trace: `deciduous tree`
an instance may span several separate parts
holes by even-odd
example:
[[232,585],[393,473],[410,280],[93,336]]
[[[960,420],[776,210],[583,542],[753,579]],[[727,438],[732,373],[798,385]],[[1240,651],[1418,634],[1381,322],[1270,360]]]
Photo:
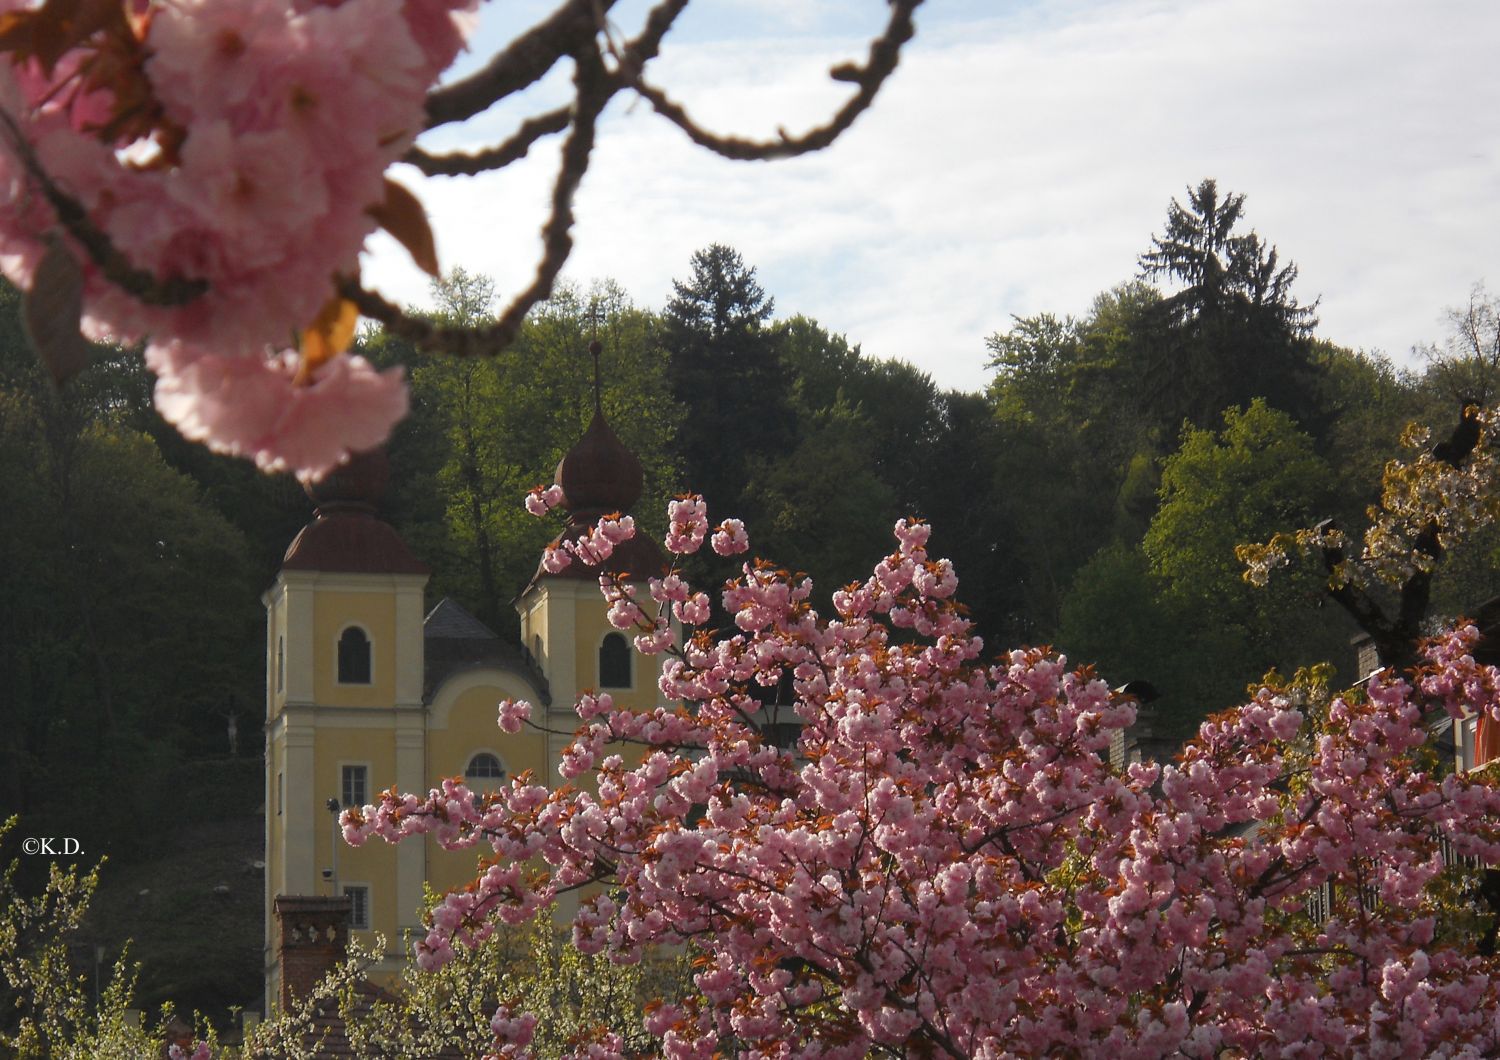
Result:
[[[492,846],[498,860],[434,908],[418,960],[435,967],[495,929],[542,914],[562,893],[600,884],[574,918],[574,943],[628,965],[656,945],[690,945],[697,953],[696,996],[652,1009],[644,1024],[666,1056],[982,1056],[1104,1052],[1125,1057],[1248,1055],[1418,1055],[1440,1049],[1481,1056],[1500,1047],[1490,1007],[1500,1001],[1500,964],[1443,931],[1433,887],[1446,872],[1440,845],[1490,862],[1500,858],[1500,790],[1481,776],[1435,776],[1419,765],[1425,710],[1500,712],[1500,671],[1473,663],[1473,628],[1454,629],[1424,648],[1422,666],[1407,678],[1388,671],[1360,692],[1331,696],[1314,684],[1262,687],[1245,706],[1210,718],[1176,764],[1112,769],[1101,753],[1136,710],[1091,673],[1038,649],[986,660],[956,602],[954,570],[926,552],[927,526],[900,522],[896,548],[864,583],[836,593],[829,619],[809,607],[811,585],[765,563],[748,563],[722,594],[736,631],[721,640],[707,635],[708,599],[674,575],[650,583],[654,619],[628,583],[601,578],[612,621],[648,653],[669,652],[662,692],[678,704],[634,714],[593,693],[577,703],[581,725],[560,766],[567,785],[554,791],[521,777],[496,794],[478,797],[457,781],[345,813],[345,836],[355,843],[429,833],[447,847]],[[666,547],[681,557],[709,542],[723,556],[749,547],[741,525],[709,526],[699,501],[674,502]],[[789,682],[800,733],[794,749],[776,746],[754,690]],[[626,518],[606,519],[549,564],[597,561],[636,530]],[[505,1005],[492,1022],[498,1056],[528,1056],[536,1016]],[[577,1044],[575,1056],[622,1057],[621,1038],[608,1032]],[[529,704],[504,701],[498,722],[510,732],[530,721]],[[1307,899],[1332,887],[1332,916],[1313,918]],[[692,634],[675,648],[667,611]],[[550,489],[529,502],[538,513],[561,498]]]

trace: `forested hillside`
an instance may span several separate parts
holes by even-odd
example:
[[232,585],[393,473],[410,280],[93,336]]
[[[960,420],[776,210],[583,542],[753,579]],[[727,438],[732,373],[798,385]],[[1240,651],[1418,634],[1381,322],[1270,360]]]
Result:
[[[993,649],[1052,642],[1112,681],[1150,680],[1175,734],[1242,693],[1245,676],[1330,659],[1352,681],[1351,622],[1321,601],[1316,580],[1283,579],[1264,591],[1244,583],[1233,546],[1331,517],[1357,527],[1407,421],[1421,420],[1446,433],[1464,404],[1496,394],[1496,305],[1478,289],[1416,371],[1344,347],[1316,326],[1316,292],[1302,290],[1295,265],[1249,227],[1245,200],[1207,181],[1171,207],[1159,234],[1142,233],[1140,267],[1081,314],[998,319],[983,349],[994,378],[985,393],[946,392],[907,362],[867,359],[856,341],[778,304],[735,250],[715,244],[696,253],[659,309],[608,281],[562,290],[530,316],[519,341],[496,358],[434,359],[375,329],[360,336],[361,351],[381,366],[404,365],[412,383],[412,412],[389,443],[394,479],[385,514],[434,570],[428,603],[448,594],[505,635],[517,628],[510,601],[531,574],[552,528],[521,511],[525,490],[545,480],[593,413],[591,339],[603,343],[602,402],[611,424],[645,465],[646,493],[636,517],[654,533],[673,494],[702,492],[714,517],[744,517],[757,553],[814,576],[820,596],[864,574],[889,548],[893,520],[915,514],[932,521],[931,552],[953,558],[979,629]],[[140,358],[102,349],[80,378],[58,394],[34,362],[21,331],[15,291],[0,294],[0,773],[0,818],[21,813],[26,834],[78,836],[87,854],[147,865],[193,825],[259,813],[264,590],[311,507],[297,484],[187,444],[155,415]],[[110,948],[136,933],[146,998],[169,978],[179,1005],[221,1008],[259,990],[259,928],[246,941],[251,957],[227,972],[157,948],[141,924],[119,917],[98,929]],[[1437,587],[1437,613],[1454,613],[1500,591],[1494,536],[1452,559]],[[472,323],[492,311],[493,284],[458,269],[438,289],[441,315]]]

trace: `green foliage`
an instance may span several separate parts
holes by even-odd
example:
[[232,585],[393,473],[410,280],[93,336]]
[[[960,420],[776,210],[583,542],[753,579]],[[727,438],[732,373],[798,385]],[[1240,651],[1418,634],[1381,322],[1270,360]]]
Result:
[[1164,597],[1162,580],[1151,571],[1149,561],[1138,547],[1116,542],[1098,551],[1079,571],[1063,605],[1058,641],[1073,662],[1092,662],[1116,685],[1140,677],[1162,687],[1172,687],[1174,675],[1163,672],[1163,655],[1183,632],[1179,616]]
[[467,1057],[486,1053],[494,1038],[489,1025],[498,1005],[547,1015],[537,1026],[532,1048],[539,1060],[562,1057],[579,1042],[609,1031],[619,1034],[629,1047],[643,1048],[651,1041],[643,1033],[644,1008],[655,999],[679,1000],[690,989],[688,960],[683,956],[653,955],[634,965],[613,965],[606,956],[580,954],[549,919],[539,918],[516,927],[500,927],[479,945],[455,947],[455,958],[437,970],[425,971],[408,961],[396,982],[377,989],[365,976],[380,951],[354,951],[347,962],[324,979],[307,999],[251,1032],[240,1055],[246,1060],[296,1060],[317,1055],[323,1013],[339,1012],[352,1056],[357,1058],[430,1057],[449,1049]]
[[1253,232],[1239,233],[1245,196],[1221,192],[1210,178],[1189,191],[1187,206],[1171,201],[1164,236],[1152,236],[1152,248],[1140,257],[1141,275],[1148,279],[1164,279],[1180,287],[1160,304],[1164,335],[1148,371],[1154,406],[1161,414],[1206,425],[1221,409],[1262,397],[1307,423],[1322,414],[1309,400],[1315,393],[1317,366],[1308,341],[1316,321],[1313,306],[1300,305],[1290,291],[1298,273],[1295,265],[1279,266],[1277,250]]
[[1333,473],[1289,416],[1257,400],[1244,410],[1226,410],[1221,431],[1186,429],[1179,449],[1162,464],[1161,504],[1143,539],[1142,551],[1160,585],[1156,603],[1174,616],[1178,634],[1161,646],[1162,667],[1176,676],[1160,684],[1172,698],[1165,711],[1182,716],[1224,708],[1244,692],[1244,681],[1277,667],[1284,671],[1344,655],[1351,628],[1331,611],[1319,612],[1308,605],[1317,599],[1316,578],[1289,579],[1272,594],[1259,591],[1244,581],[1235,546],[1302,524],[1328,506]]
[[895,504],[893,490],[883,481],[868,455],[869,420],[841,399],[831,408],[816,413],[804,425],[798,447],[785,457],[763,465],[745,489],[747,506],[757,514],[751,523],[755,552],[772,557],[791,557],[797,568],[811,572],[822,595],[867,575],[874,564],[891,550],[890,528],[902,513]]
[[1060,319],[1050,315],[1014,319],[1012,330],[987,339],[996,375],[989,392],[1001,436],[994,471],[1003,508],[999,518],[1013,531],[1022,607],[1043,639],[1058,633],[1065,595],[1082,565],[1102,547],[1136,539],[1155,506],[1155,465],[1161,434],[1148,408],[1143,360],[1153,347],[1154,312],[1161,298],[1151,289],[1135,283],[1099,296],[1088,319]]
[[[1331,513],[1354,522],[1363,515],[1364,507],[1375,498],[1384,464],[1400,449],[1400,435],[1407,424],[1437,411],[1423,395],[1419,379],[1382,356],[1355,353],[1321,340],[1313,346],[1320,365],[1318,403],[1329,416],[1319,432],[1320,451],[1336,471],[1336,506]],[[1442,410],[1445,415],[1451,413],[1451,406]]]
[[[797,425],[781,453],[754,463],[741,514],[749,521],[755,551],[810,574],[822,594],[868,574],[872,564],[891,549],[891,527],[896,518],[919,515],[934,524],[934,548],[953,561],[968,585],[1002,587],[1014,581],[1016,551],[1009,546],[1005,506],[1008,488],[995,474],[1004,438],[988,403],[980,395],[940,391],[928,375],[904,361],[868,359],[843,336],[831,333],[809,318],[798,316],[774,325],[785,363],[794,380],[791,392]],[[978,631],[999,644],[1023,624],[1015,594],[980,591],[970,598]]]
[[[8,515],[0,524],[0,545],[10,561],[6,592],[0,602],[0,696],[10,704],[0,738],[3,806],[40,815],[48,826],[119,855],[144,836],[130,825],[149,808],[175,802],[164,797],[169,762],[212,741],[221,747],[225,712],[254,717],[260,660],[259,609],[247,571],[245,539],[206,503],[194,483],[167,467],[149,437],[119,425],[102,411],[43,390],[0,389],[0,501]],[[102,775],[119,785],[111,798],[96,803],[67,795],[78,790],[95,791]]]
[[1313,452],[1311,439],[1298,430],[1291,418],[1256,399],[1247,410],[1225,410],[1223,431],[1186,430],[1178,451],[1164,461],[1160,491],[1161,504],[1142,542],[1154,572],[1166,579],[1171,594],[1189,603],[1222,601],[1243,580],[1234,547],[1304,519],[1324,507],[1332,474],[1326,463]]
[[[89,964],[71,959],[85,915],[98,884],[99,866],[85,872],[76,867],[48,863],[46,883],[40,893],[26,894],[16,884],[19,862],[12,860],[0,876],[0,977],[7,988],[0,992],[0,1057],[4,1060],[136,1060],[157,1054],[163,1047],[161,1033],[147,1033],[129,1013],[137,973],[126,952],[121,954],[93,1002],[88,975],[78,969]],[[16,817],[0,823],[0,847],[17,828]]]
[[[379,363],[406,363],[411,367],[412,413],[391,444],[394,490],[385,511],[417,554],[434,567],[431,596],[454,595],[502,636],[515,632],[517,620],[508,602],[534,573],[540,551],[557,528],[526,515],[521,502],[529,488],[550,480],[560,459],[585,431],[594,411],[593,366],[586,348],[595,336],[601,341],[602,408],[613,429],[642,461],[646,489],[636,515],[648,532],[682,482],[673,442],[682,414],[671,398],[666,355],[658,340],[657,319],[634,306],[619,286],[606,280],[586,292],[564,285],[530,316],[517,343],[500,357],[463,359],[423,357],[381,333],[364,336],[363,346]],[[487,281],[459,271],[436,288],[445,313],[466,318],[488,313]]]
[[669,355],[669,374],[673,397],[685,410],[677,439],[687,489],[704,495],[712,518],[744,514],[743,494],[756,462],[775,458],[793,449],[796,426],[789,397],[794,387],[781,355],[781,334],[765,325],[775,306],[736,251],[719,243],[694,253],[688,281],[674,281],[674,293],[663,313],[662,341]]

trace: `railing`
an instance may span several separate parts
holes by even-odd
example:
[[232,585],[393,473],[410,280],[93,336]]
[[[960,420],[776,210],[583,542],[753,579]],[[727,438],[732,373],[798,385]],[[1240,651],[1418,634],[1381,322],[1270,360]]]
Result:
[[[1334,915],[1335,886],[1326,880],[1322,885],[1308,895],[1305,902],[1307,914],[1315,925],[1324,923]],[[1446,836],[1438,836],[1438,846],[1446,868],[1476,870],[1483,868],[1485,864],[1478,855],[1460,855]],[[1363,912],[1372,911],[1380,906],[1378,888],[1372,884],[1359,889],[1356,898],[1359,909]]]

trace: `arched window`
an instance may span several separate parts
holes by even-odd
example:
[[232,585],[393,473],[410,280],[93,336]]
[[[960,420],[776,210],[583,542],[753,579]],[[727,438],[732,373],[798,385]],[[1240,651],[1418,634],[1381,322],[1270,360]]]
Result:
[[497,787],[506,777],[505,768],[497,756],[487,752],[481,752],[472,756],[465,770],[465,782],[471,790],[481,790]]
[[345,629],[339,638],[338,647],[338,683],[343,684],[369,684],[371,680],[371,648],[369,640],[365,633],[357,627],[352,626]]
[[619,633],[610,633],[604,637],[599,650],[599,683],[601,688],[631,688],[631,649],[624,635]]

